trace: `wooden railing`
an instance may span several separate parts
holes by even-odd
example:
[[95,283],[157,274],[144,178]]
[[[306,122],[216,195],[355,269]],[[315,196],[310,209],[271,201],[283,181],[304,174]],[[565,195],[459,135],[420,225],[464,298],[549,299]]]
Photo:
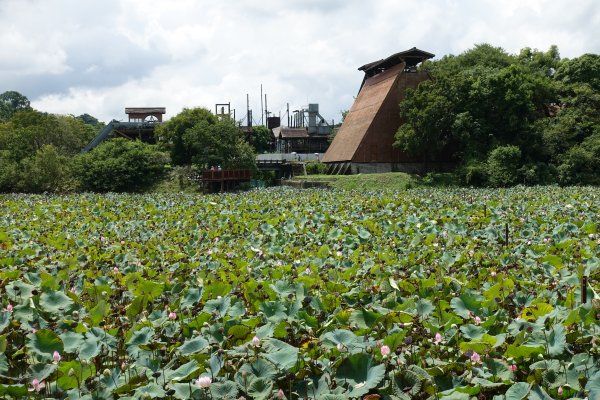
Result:
[[251,170],[206,170],[202,172],[202,181],[245,181],[251,179]]

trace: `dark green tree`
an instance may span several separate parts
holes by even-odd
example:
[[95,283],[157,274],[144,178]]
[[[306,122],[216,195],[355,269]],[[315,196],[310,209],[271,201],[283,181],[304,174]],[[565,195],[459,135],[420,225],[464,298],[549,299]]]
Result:
[[31,110],[30,103],[28,98],[20,93],[15,91],[6,91],[0,95],[0,122],[9,120],[16,112],[26,110]]
[[255,155],[253,147],[245,141],[239,128],[235,126],[233,122],[226,120],[211,124],[207,121],[202,121],[186,131],[183,137],[183,142],[185,147],[192,155],[192,163],[204,168],[221,166],[223,168],[253,168],[255,164]]
[[196,108],[194,109],[185,109],[179,114],[157,128],[156,135],[159,141],[169,149],[173,163],[177,165],[195,164],[203,168],[214,166],[220,166],[224,168],[249,168],[255,166],[255,154],[252,147],[244,140],[242,132],[232,121],[224,120],[219,121],[210,111],[204,108]]
[[183,138],[187,130],[191,129],[198,124],[205,123],[209,125],[213,125],[217,123],[217,118],[207,108],[197,108],[189,109],[185,108],[182,112],[157,127],[155,133],[158,142],[164,145],[170,153],[172,163],[176,165],[182,165],[191,164],[194,154],[190,148],[184,142]]
[[272,150],[273,136],[271,130],[264,126],[261,125],[252,127],[252,132],[250,136],[250,143],[254,149],[258,153],[262,153],[270,151]]
[[138,141],[133,141],[120,138],[116,138],[105,142],[89,152],[78,156],[75,161],[74,170],[76,178],[80,181],[81,189],[89,191],[106,192],[134,192],[146,189],[153,184],[163,175],[168,158],[167,154],[159,151],[156,146],[151,145]]

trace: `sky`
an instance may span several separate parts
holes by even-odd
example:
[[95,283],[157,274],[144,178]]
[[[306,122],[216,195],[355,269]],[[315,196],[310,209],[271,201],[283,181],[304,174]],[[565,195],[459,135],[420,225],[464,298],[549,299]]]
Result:
[[15,90],[28,97],[35,109],[52,113],[78,115],[87,113],[103,121],[126,120],[125,107],[166,107],[166,119],[174,116],[184,108],[205,107],[214,110],[217,103],[231,103],[238,120],[245,118],[248,97],[255,124],[261,122],[261,84],[268,111],[286,121],[287,103],[292,111],[316,102],[324,119],[340,121],[342,111],[350,108],[362,81],[363,73],[356,69],[362,65],[414,47],[436,54],[436,59],[448,54],[457,55],[480,43],[488,43],[515,54],[524,47],[545,50],[556,44],[562,57],[572,58],[587,53],[600,53],[600,1],[594,0],[279,0],[0,0],[0,92]]

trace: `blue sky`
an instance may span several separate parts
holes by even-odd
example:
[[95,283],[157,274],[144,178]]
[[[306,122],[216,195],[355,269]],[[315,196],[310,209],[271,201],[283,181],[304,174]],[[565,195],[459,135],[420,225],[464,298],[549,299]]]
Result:
[[184,107],[204,106],[214,110],[214,104],[231,102],[238,119],[245,115],[247,93],[256,119],[260,118],[260,84],[267,95],[269,112],[284,114],[287,102],[293,110],[311,103],[319,103],[324,118],[340,120],[340,111],[350,107],[362,80],[359,66],[415,46],[440,56],[460,53],[479,43],[489,43],[516,54],[523,46],[545,50],[557,44],[562,57],[573,58],[585,53],[600,53],[600,2],[596,0],[463,0],[432,0],[410,1],[388,0],[240,0],[236,1],[172,0],[0,0],[0,92],[16,90],[27,96],[38,110],[62,114],[88,113],[106,121],[125,118],[124,107],[163,106],[167,108],[167,118],[176,114]]

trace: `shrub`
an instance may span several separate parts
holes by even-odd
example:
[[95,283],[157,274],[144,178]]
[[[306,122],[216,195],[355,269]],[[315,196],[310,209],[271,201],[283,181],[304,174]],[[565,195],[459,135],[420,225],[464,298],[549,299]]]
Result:
[[139,191],[149,187],[163,175],[168,158],[166,154],[158,151],[157,147],[137,141],[131,141],[119,138],[105,142],[91,151],[82,155],[77,158],[75,171],[83,190],[106,192],[110,191],[121,192]]
[[325,173],[327,168],[326,164],[319,162],[310,162],[306,164],[306,173],[309,175],[323,174]]
[[519,170],[521,166],[521,151],[519,147],[512,145],[498,147],[491,151],[488,157],[486,169],[489,182],[492,186],[510,186],[520,182],[520,177]]
[[475,161],[471,161],[466,165],[461,168],[458,172],[459,181],[464,184],[470,186],[474,186],[478,187],[485,186],[487,183],[488,178],[487,175],[487,167],[485,163]]
[[566,185],[581,184],[591,184],[596,185],[600,184],[600,135],[596,134],[587,138],[579,145],[573,147],[563,156],[561,165],[558,168],[560,184]]
[[71,175],[70,159],[58,153],[57,149],[52,145],[45,145],[35,152],[35,156],[24,159],[20,164],[19,178],[15,188],[20,191],[33,193],[40,192],[60,192],[72,190],[74,185]]

